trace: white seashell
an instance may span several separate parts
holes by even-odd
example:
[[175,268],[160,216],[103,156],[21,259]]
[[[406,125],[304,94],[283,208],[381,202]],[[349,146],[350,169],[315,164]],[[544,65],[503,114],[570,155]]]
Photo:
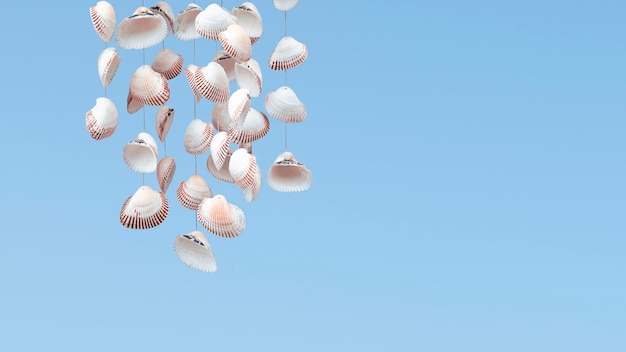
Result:
[[218,40],[218,34],[227,29],[229,25],[236,23],[236,18],[227,10],[216,3],[212,3],[205,8],[195,19],[195,29],[198,34],[203,37],[210,40]]
[[224,69],[227,75],[229,82],[233,82],[235,79],[235,65],[236,61],[232,58],[233,57],[224,50],[220,50],[214,57],[212,61],[216,62],[221,65]]
[[146,7],[141,6],[130,16],[123,19],[119,25],[116,34],[116,41],[117,45],[125,49],[144,49],[155,45],[163,41],[167,35],[168,28],[166,20],[161,16],[156,14]]
[[223,103],[228,101],[229,97],[229,83],[227,75],[225,71],[221,65],[215,62],[209,62],[207,66],[201,67],[195,72],[194,79],[194,83],[199,93],[208,100],[215,103]]
[[286,86],[282,86],[275,91],[268,94],[265,99],[265,108],[269,115],[278,120],[289,123],[299,123],[304,121],[307,115],[307,113],[304,105],[298,98],[295,92],[290,88]]
[[156,114],[156,128],[157,136],[161,142],[164,142],[168,133],[174,118],[175,113],[174,109],[167,106],[162,106],[164,107],[159,108]]
[[232,13],[236,18],[238,24],[242,26],[250,38],[252,44],[259,40],[263,32],[263,24],[262,19],[260,13],[254,4],[250,2],[244,2],[243,4],[237,7],[233,8]]
[[105,1],[98,1],[95,6],[90,7],[90,17],[94,28],[98,35],[104,42],[108,42],[111,40],[115,30],[116,20],[116,16],[115,11],[113,7],[109,2]]
[[248,89],[251,97],[258,97],[261,95],[262,87],[262,74],[261,69],[257,61],[253,59],[251,59],[244,63],[239,63],[235,64],[234,68],[235,74],[235,78],[239,87]]
[[96,103],[94,107],[86,113],[85,121],[87,130],[93,139],[100,140],[110,137],[115,132],[118,121],[118,112],[116,107],[112,101],[105,97],[100,97],[96,99]]
[[153,70],[151,66],[147,65],[142,65],[136,70],[131,78],[129,89],[129,95],[140,104],[152,106],[160,106],[166,103],[170,96],[170,88],[168,82],[163,75]]
[[167,156],[160,160],[157,166],[157,178],[160,188],[163,193],[167,193],[166,192],[170,185],[174,176],[176,169],[176,165],[175,160],[173,156]]
[[147,229],[155,227],[161,224],[167,217],[169,210],[169,206],[167,198],[163,192],[156,191],[146,185],[140,187],[136,192],[125,201],[120,212],[120,221],[123,226],[132,229]]
[[129,92],[127,98],[127,110],[129,114],[133,114],[135,113],[144,107],[144,104],[142,103],[136,98],[132,96],[129,88]]
[[258,166],[255,155],[249,153],[247,149],[243,148],[240,148],[235,151],[231,157],[229,165],[229,171],[235,183],[239,188],[244,189],[253,185],[256,181],[256,175]]
[[177,256],[183,263],[192,268],[200,271],[212,273],[217,271],[216,261],[208,241],[203,233],[197,230],[186,234],[182,234],[177,236],[174,243],[174,249]]
[[274,4],[275,8],[281,11],[287,11],[295,7],[298,2],[298,0],[274,0]]
[[185,74],[190,87],[191,88],[195,98],[196,102],[200,102],[202,96],[200,93],[195,80],[195,75],[199,68],[198,66],[194,64],[189,64],[185,69]]
[[229,128],[229,134],[233,143],[242,144],[251,143],[264,137],[268,132],[270,128],[269,120],[265,114],[254,109],[250,108],[247,113],[245,118],[234,121],[231,124]]
[[157,167],[158,157],[158,151],[156,142],[148,133],[140,132],[135,140],[129,142],[124,146],[123,153],[123,158],[127,166],[132,170],[141,173],[150,173],[155,171]]
[[238,121],[244,119],[250,108],[251,103],[249,90],[245,88],[240,88],[231,95],[228,102],[228,110],[229,116],[231,121]]
[[222,166],[219,170],[218,170],[211,154],[208,156],[206,165],[209,173],[217,179],[226,182],[231,183],[235,182],[230,174],[229,169],[230,158],[233,152],[233,150],[229,148],[226,156]]
[[230,24],[227,29],[218,33],[218,38],[225,51],[232,56],[235,61],[240,62],[245,62],[251,59],[252,45],[250,38],[247,34],[242,26],[238,24]]
[[229,203],[225,197],[221,194],[213,197],[204,199],[198,208],[197,213],[197,217],[200,223],[210,232],[218,236],[228,238],[233,238],[238,236],[245,230],[245,216],[242,210],[234,204]]
[[175,52],[168,48],[164,48],[158,53],[153,62],[151,66],[155,72],[162,74],[167,80],[171,80],[177,76],[182,72],[183,66],[183,57]]
[[308,56],[308,50],[306,46],[295,39],[293,37],[285,36],[279,42],[270,56],[269,63],[269,67],[273,70],[289,70],[303,63]]
[[200,37],[195,28],[195,19],[202,11],[201,7],[194,3],[190,3],[185,10],[181,11],[176,17],[174,23],[174,32],[179,40],[187,41],[196,39]]
[[213,127],[210,124],[199,119],[194,119],[188,124],[184,137],[184,147],[187,152],[193,155],[199,155],[209,150],[211,141],[213,137],[214,133]]
[[224,131],[228,132],[229,127],[231,123],[230,116],[228,110],[228,103],[220,103],[215,105],[212,111],[212,122],[218,132]]
[[101,53],[98,58],[98,71],[100,79],[102,84],[105,88],[109,86],[113,79],[121,62],[121,58],[114,47],[106,47]]
[[221,169],[228,155],[230,142],[230,135],[226,132],[222,131],[217,133],[213,138],[211,142],[210,149],[211,160],[212,160],[217,170]]
[[206,181],[201,176],[196,174],[181,182],[177,189],[177,197],[181,205],[187,209],[196,210],[204,198],[208,198],[212,197],[212,192]]
[[312,172],[306,168],[304,164],[298,162],[291,152],[284,152],[278,156],[272,166],[270,167],[267,178],[268,184],[270,188],[278,192],[299,192],[307,190],[312,186]]
[[161,1],[154,6],[150,7],[151,11],[163,17],[167,24],[167,36],[170,36],[174,34],[173,27],[174,29],[174,13],[170,5],[166,2]]

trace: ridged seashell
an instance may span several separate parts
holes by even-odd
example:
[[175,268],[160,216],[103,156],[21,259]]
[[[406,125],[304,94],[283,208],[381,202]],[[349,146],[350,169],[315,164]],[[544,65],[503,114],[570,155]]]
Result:
[[144,49],[155,45],[163,41],[167,35],[168,28],[166,20],[161,16],[156,14],[146,7],[141,6],[130,16],[123,19],[119,25],[116,34],[116,41],[117,45],[125,49]]
[[265,99],[265,108],[269,115],[278,120],[289,123],[299,123],[304,121],[307,115],[306,109],[303,103],[298,98],[295,92],[287,86],[282,86],[275,91],[268,94]]
[[255,170],[254,179],[253,183],[243,188],[244,198],[247,202],[252,202],[258,195],[262,186],[262,175],[261,171],[258,166]]
[[229,165],[228,165],[230,174],[234,181],[235,185],[242,189],[244,189],[254,184],[256,179],[256,174],[258,166],[255,155],[251,154],[244,148],[238,148],[231,156]]
[[154,190],[148,186],[140,186],[137,191],[124,202],[120,214],[120,221],[123,226],[132,229],[147,229],[155,227],[161,224],[166,218],[169,212],[169,206],[167,198],[164,193]]
[[267,180],[269,187],[278,192],[299,192],[307,190],[312,186],[312,172],[306,168],[305,165],[297,161],[292,152],[284,152],[278,156],[270,168],[268,173]]
[[234,68],[235,74],[235,78],[239,87],[248,89],[251,97],[258,97],[261,95],[262,87],[262,74],[261,69],[257,61],[251,58],[251,59],[244,63],[237,63]]
[[182,234],[177,236],[174,243],[174,249],[177,256],[184,264],[196,270],[212,273],[217,271],[217,264],[208,241],[203,233],[197,230],[186,234]]
[[148,133],[140,132],[135,140],[128,142],[123,149],[123,157],[125,164],[132,170],[141,173],[150,173],[156,171],[158,160],[158,150],[156,142]]
[[177,189],[177,197],[181,205],[187,209],[196,210],[204,198],[208,198],[212,197],[212,192],[206,181],[201,176],[196,174],[181,182]]
[[212,113],[212,122],[214,126],[218,132],[224,131],[228,132],[231,121],[230,116],[228,110],[228,103],[221,103],[219,104],[215,104]]
[[201,98],[202,98],[202,94],[200,93],[195,80],[195,75],[199,68],[198,66],[194,64],[189,64],[185,69],[185,74],[190,87],[194,95],[196,102],[200,102]]
[[235,182],[230,174],[229,169],[230,158],[233,152],[233,150],[229,148],[225,159],[221,168],[218,170],[213,160],[212,155],[208,156],[206,165],[209,173],[217,179],[226,182],[231,183]]
[[98,35],[104,42],[108,42],[111,40],[115,30],[116,20],[116,16],[115,11],[113,7],[109,2],[105,1],[98,1],[95,6],[90,7],[90,17],[94,28]]
[[230,135],[226,132],[222,131],[217,133],[213,138],[211,142],[210,148],[210,152],[211,158],[215,166],[218,170],[221,169],[228,155],[230,143]]
[[183,66],[183,57],[175,52],[168,48],[163,48],[156,56],[151,66],[153,70],[163,75],[167,80],[171,80],[177,76],[182,72]]
[[174,32],[173,27],[174,29],[174,13],[170,5],[166,2],[161,1],[154,6],[150,7],[151,11],[163,17],[167,24],[167,36],[171,36]]
[[228,202],[224,196],[220,194],[213,197],[204,199],[198,208],[197,213],[197,217],[200,223],[210,232],[218,236],[228,238],[233,238],[238,236],[245,230],[245,216],[243,211],[235,205]]
[[231,55],[236,62],[245,62],[251,59],[252,45],[250,38],[242,26],[238,24],[230,24],[227,29],[219,33],[218,38],[225,51]]
[[208,100],[215,103],[223,103],[228,101],[229,97],[229,83],[227,75],[225,71],[221,65],[213,61],[208,63],[209,64],[196,70],[194,78],[194,82],[199,93]]
[[237,23],[241,25],[244,29],[250,38],[252,45],[259,40],[263,32],[263,24],[262,19],[260,13],[254,4],[250,2],[244,2],[243,4],[237,7],[233,8],[232,13],[237,18]]
[[281,11],[287,11],[295,7],[298,2],[298,0],[274,0],[274,4],[275,8]]
[[260,139],[266,135],[270,128],[269,120],[265,114],[250,107],[242,123],[238,122],[242,119],[232,122],[229,129],[229,135],[231,135],[232,142],[237,144],[250,143]]
[[193,155],[199,155],[209,150],[211,141],[213,137],[214,133],[213,127],[210,124],[199,119],[193,119],[187,127],[184,137],[184,147],[187,152]]
[[160,106],[169,100],[170,94],[170,88],[168,82],[163,75],[153,70],[151,66],[147,65],[142,65],[136,70],[131,78],[129,89],[130,96],[138,102],[144,105],[155,106]]
[[250,108],[251,103],[249,90],[245,88],[240,88],[231,95],[228,102],[228,111],[231,121],[238,121],[244,118],[248,112]]
[[231,55],[224,50],[220,50],[214,57],[212,61],[216,62],[221,65],[224,69],[227,75],[229,82],[233,82],[235,79],[235,64],[236,62]]
[[165,194],[173,179],[176,169],[176,165],[175,160],[173,156],[167,156],[160,160],[157,166],[157,180],[159,184],[161,191]]
[[167,106],[163,106],[157,110],[156,117],[156,130],[158,139],[162,142],[164,142],[168,133],[174,118],[175,113],[174,109]]
[[118,69],[121,62],[121,58],[114,47],[106,47],[100,54],[98,58],[98,71],[101,82],[104,88],[108,87],[112,81]]
[[229,25],[236,23],[236,18],[227,10],[221,6],[215,3],[212,3],[205,8],[195,19],[195,29],[198,34],[203,37],[210,40],[218,40],[218,34],[227,29]]
[[202,11],[201,7],[194,3],[190,3],[186,8],[186,9],[177,14],[174,23],[174,32],[178,39],[185,41],[193,40],[201,37],[196,31],[195,26],[195,22],[196,18]]
[[85,121],[87,130],[93,139],[100,140],[110,137],[115,132],[118,121],[118,112],[116,107],[110,99],[105,97],[100,97],[96,99],[96,103],[86,114]]
[[269,63],[270,70],[289,70],[299,65],[305,61],[308,56],[308,50],[306,46],[292,37],[286,36],[281,39],[270,56]]
[[127,111],[129,114],[133,114],[140,110],[140,109],[144,107],[144,104],[142,103],[136,98],[132,96],[129,88],[129,92],[127,98]]

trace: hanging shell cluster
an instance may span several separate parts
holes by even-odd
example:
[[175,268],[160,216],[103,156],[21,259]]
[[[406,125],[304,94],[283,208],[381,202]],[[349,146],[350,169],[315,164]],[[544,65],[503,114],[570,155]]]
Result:
[[[166,2],[158,2],[151,7],[141,6],[118,22],[114,7],[108,1],[99,1],[88,9],[93,26],[106,48],[98,55],[97,70],[105,93],[85,115],[86,130],[95,141],[109,138],[117,130],[119,113],[115,102],[106,97],[106,91],[112,84],[122,61],[121,50],[142,50],[159,44],[163,47],[149,65],[145,63],[135,69],[127,88],[126,113],[132,115],[148,106],[157,107],[153,135],[144,130],[137,133],[137,137],[122,146],[122,159],[129,169],[141,174],[155,173],[157,187],[152,188],[144,183],[123,202],[119,219],[123,226],[132,229],[151,229],[167,220],[170,205],[167,194],[176,172],[175,156],[168,155],[160,158],[158,141],[164,145],[175,115],[175,108],[166,105],[170,97],[170,81],[180,76],[185,78],[197,103],[204,99],[214,104],[211,122],[194,117],[187,125],[184,137],[184,150],[191,155],[206,155],[206,168],[216,181],[232,183],[241,189],[245,200],[252,203],[262,188],[262,172],[251,145],[268,134],[270,127],[270,118],[287,123],[302,123],[306,117],[306,108],[293,90],[285,85],[267,94],[264,100],[265,112],[252,106],[253,99],[261,96],[263,85],[261,66],[252,56],[253,46],[263,35],[263,21],[257,8],[252,2],[245,2],[230,11],[215,2],[203,8],[192,2],[178,13]],[[197,219],[208,232],[224,238],[236,238],[246,229],[245,213],[222,194],[214,194],[206,180],[196,172],[178,183],[175,196],[181,206],[196,212]],[[278,192],[302,192],[312,186],[312,174],[290,151],[281,152],[267,171],[267,185]],[[195,230],[175,237],[174,250],[180,260],[191,268],[207,272],[216,272],[217,265],[208,239],[202,232]],[[269,70],[287,71],[303,63],[308,57],[307,46],[291,37],[286,36],[279,40],[268,61]],[[221,47],[207,65],[186,64],[183,56],[166,47],[165,40],[168,36],[183,41],[207,40],[217,42]],[[280,11],[290,11],[299,0],[274,0],[274,7]],[[117,47],[108,45],[113,39]]]

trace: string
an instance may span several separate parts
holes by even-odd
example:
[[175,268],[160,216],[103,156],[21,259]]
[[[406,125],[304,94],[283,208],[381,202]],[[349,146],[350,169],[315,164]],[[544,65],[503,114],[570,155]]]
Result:
[[[286,152],[288,149],[288,127],[287,129],[288,124],[286,121],[284,124],[284,147]],[[287,34],[287,11],[284,11],[284,35],[286,38]],[[284,70],[284,86],[287,86],[287,70]]]

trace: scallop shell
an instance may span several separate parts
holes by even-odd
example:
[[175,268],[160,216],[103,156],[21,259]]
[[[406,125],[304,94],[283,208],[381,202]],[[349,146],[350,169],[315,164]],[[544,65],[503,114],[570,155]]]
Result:
[[237,7],[233,8],[232,13],[236,18],[238,24],[242,26],[250,38],[252,45],[259,40],[263,32],[263,24],[262,19],[260,13],[254,4],[250,2],[244,2],[243,4]]
[[268,94],[265,99],[265,108],[269,115],[278,120],[289,123],[299,123],[304,121],[307,115],[306,109],[303,103],[298,98],[295,92],[290,88],[286,86],[282,86],[275,91]]
[[183,66],[183,57],[175,52],[168,48],[164,48],[157,54],[151,66],[153,70],[163,75],[167,80],[171,80],[177,76],[182,72]]
[[197,230],[186,234],[182,234],[177,236],[174,243],[174,249],[177,256],[183,263],[192,268],[200,271],[212,273],[217,271],[216,261],[208,241],[203,233]]
[[249,90],[245,88],[240,88],[231,95],[228,102],[228,110],[229,116],[231,121],[238,121],[244,118],[248,112],[250,108],[251,103]]
[[217,169],[214,161],[212,155],[208,156],[206,165],[209,173],[217,179],[226,182],[231,183],[235,182],[230,174],[229,169],[230,158],[233,152],[233,150],[229,148],[221,169]]
[[160,160],[157,166],[157,180],[159,184],[160,188],[163,193],[167,193],[166,192],[170,185],[174,176],[176,169],[176,165],[175,160],[173,156],[167,156]]
[[167,35],[168,28],[166,20],[161,16],[156,14],[146,7],[141,6],[130,16],[123,19],[119,25],[116,34],[116,41],[117,45],[125,49],[144,49],[155,45],[163,41]]
[[275,8],[281,11],[287,11],[295,7],[298,2],[298,0],[274,0],[274,4]]
[[168,133],[174,118],[175,113],[174,109],[167,106],[162,106],[164,107],[159,108],[156,114],[156,128],[157,136],[161,142],[165,142],[166,137]]
[[189,64],[185,69],[185,74],[190,87],[191,88],[195,98],[196,102],[200,102],[201,98],[202,98],[202,94],[200,93],[195,80],[195,75],[199,68],[198,66],[194,64]]
[[187,209],[196,210],[204,198],[208,198],[212,197],[212,192],[206,181],[201,176],[196,174],[181,182],[177,189],[177,197],[181,205]]
[[163,17],[167,24],[167,36],[170,36],[174,34],[173,27],[174,29],[174,13],[170,5],[166,2],[159,2],[154,6],[150,7],[151,11]]
[[100,140],[110,137],[115,132],[118,121],[118,112],[116,106],[109,98],[103,97],[96,98],[96,104],[86,114],[85,121],[87,130],[93,139]]
[[307,190],[312,186],[312,172],[306,168],[304,164],[300,163],[291,152],[284,152],[278,156],[269,170],[267,178],[268,184],[270,188],[278,192],[299,192]]
[[211,142],[210,149],[211,158],[217,170],[221,169],[228,155],[230,142],[230,135],[226,132],[222,131],[217,133],[213,138]]
[[176,17],[174,23],[174,32],[179,40],[187,41],[196,39],[200,37],[195,28],[195,22],[196,18],[202,11],[201,7],[194,3],[190,3],[185,10],[181,11]]
[[308,50],[306,46],[295,39],[293,37],[285,36],[279,42],[270,56],[269,63],[269,67],[273,70],[289,70],[303,63],[308,56]]
[[210,40],[218,40],[218,34],[227,29],[229,25],[236,23],[236,18],[227,10],[221,6],[215,3],[212,3],[205,8],[195,19],[195,29],[198,34],[203,37]]
[[262,87],[262,74],[261,69],[257,61],[253,59],[251,59],[244,63],[239,63],[235,64],[234,70],[235,74],[235,78],[239,87],[248,89],[251,97],[258,97],[261,95]]
[[231,55],[236,62],[245,62],[251,59],[252,45],[250,38],[242,26],[238,24],[230,24],[227,29],[218,34],[218,38],[225,51]]
[[104,88],[108,87],[112,81],[118,69],[121,62],[121,58],[114,47],[106,47],[100,54],[98,58],[98,71],[101,82]]
[[156,191],[148,186],[143,185],[131,196],[125,201],[120,212],[120,221],[123,226],[132,229],[147,229],[155,227],[161,224],[167,217],[169,210],[169,206],[167,198],[163,192]]
[[238,236],[245,230],[245,216],[243,211],[235,205],[228,202],[224,196],[220,194],[213,197],[204,199],[198,208],[197,213],[197,217],[200,223],[210,232],[218,236],[228,238],[233,238]]
[[216,62],[221,65],[224,69],[227,75],[229,82],[233,82],[235,79],[235,64],[236,62],[231,55],[224,50],[220,50],[214,57],[212,61]]
[[95,6],[90,7],[90,17],[94,28],[98,35],[104,42],[108,42],[111,40],[115,30],[116,20],[116,16],[115,11],[113,7],[109,2],[105,1],[98,1]]
[[148,133],[140,132],[135,140],[129,142],[124,146],[123,153],[123,158],[127,166],[132,170],[141,173],[150,173],[155,171],[157,167],[158,157],[158,151],[156,141]]
[[226,103],[215,104],[215,105],[212,111],[212,122],[218,132],[224,131],[228,132],[229,127],[231,123],[230,116],[228,110],[228,104]]
[[194,81],[197,89],[200,94],[208,100],[215,103],[223,103],[228,101],[229,97],[229,83],[227,75],[223,67],[219,64],[215,62],[209,62],[207,66],[201,67],[195,72]]
[[265,114],[254,109],[250,108],[245,118],[242,123],[240,123],[241,119],[233,122],[229,128],[229,133],[231,136],[232,142],[239,144],[250,143],[263,138],[268,132],[270,128],[269,120]]
[[147,65],[142,65],[136,70],[131,78],[129,89],[129,93],[132,99],[136,99],[138,103],[151,106],[162,106],[170,97],[170,88],[168,82],[163,75],[153,70],[151,66]]
[[187,152],[193,155],[199,155],[209,150],[211,141],[213,137],[214,133],[213,127],[210,124],[199,119],[194,119],[188,124],[184,137],[184,147]]

